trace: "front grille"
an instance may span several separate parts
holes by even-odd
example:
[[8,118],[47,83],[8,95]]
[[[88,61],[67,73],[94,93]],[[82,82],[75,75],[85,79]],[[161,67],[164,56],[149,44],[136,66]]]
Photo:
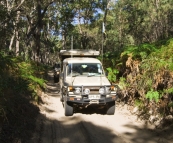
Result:
[[[90,90],[90,94],[100,94],[99,91],[99,89],[105,87],[103,86],[81,86],[83,87],[79,86],[77,86],[75,87],[73,87],[73,91],[75,91],[75,88],[77,87],[82,88],[83,93],[85,89],[88,88]],[[108,87],[108,86],[107,85],[107,87]]]
[[91,90],[90,88],[90,94],[99,94],[99,90]]

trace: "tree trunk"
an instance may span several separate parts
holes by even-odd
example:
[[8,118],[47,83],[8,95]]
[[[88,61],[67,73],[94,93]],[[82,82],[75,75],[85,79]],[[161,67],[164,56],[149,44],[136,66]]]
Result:
[[12,47],[14,40],[15,34],[15,30],[13,30],[13,34],[11,38],[9,47],[9,51],[12,51]]
[[17,11],[16,24],[15,30],[16,32],[15,31],[16,41],[16,51],[15,52],[16,56],[19,56],[19,50],[20,52],[19,47],[19,38],[20,40],[19,36],[19,32],[18,29],[19,31],[18,26],[20,14],[20,11]]

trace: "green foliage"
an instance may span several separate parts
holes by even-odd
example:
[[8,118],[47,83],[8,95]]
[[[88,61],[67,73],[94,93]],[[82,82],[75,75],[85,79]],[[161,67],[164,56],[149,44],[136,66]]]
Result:
[[172,107],[173,109],[173,102],[170,102],[168,105],[168,107]]
[[169,65],[169,68],[172,72],[173,70],[173,59],[172,61]]
[[[129,104],[132,104],[139,107],[146,113],[151,106],[145,106],[148,105],[148,101],[153,101],[152,104],[156,107],[159,112],[160,113],[157,113],[162,115],[162,111],[167,112],[164,114],[169,114],[172,112],[170,108],[167,107],[172,107],[172,100],[169,100],[167,104],[163,104],[161,103],[165,102],[165,97],[172,97],[173,90],[172,86],[173,76],[172,72],[173,70],[173,40],[172,38],[168,40],[166,41],[168,42],[163,41],[155,43],[158,45],[152,44],[143,44],[139,46],[128,46],[121,55],[121,61],[119,61],[120,65],[122,65],[120,70],[122,74],[126,79],[122,80],[120,79],[119,83],[119,87],[123,90],[124,88],[128,94],[128,99]],[[167,95],[165,96],[162,95]],[[145,99],[150,99],[148,100]],[[167,111],[164,110],[166,109]]]
[[138,99],[136,99],[135,102],[135,106],[140,107],[138,108],[142,108],[144,105],[142,100]]
[[31,75],[30,75],[27,77],[30,83],[29,88],[30,89],[36,91],[38,87],[38,85],[43,88],[45,88],[45,80],[43,79],[41,79]]
[[4,53],[0,52],[0,72],[2,76],[5,72],[7,72],[16,65],[13,61],[12,58],[11,58],[8,56],[4,55]]
[[0,142],[15,142],[14,140],[12,141],[11,137],[16,137],[17,139],[22,138],[22,134],[24,138],[20,140],[25,143],[28,138],[29,133],[29,131],[34,129],[35,120],[39,112],[38,107],[31,103],[33,102],[38,103],[40,98],[39,94],[41,90],[45,88],[45,80],[41,78],[46,71],[46,67],[33,62],[25,62],[19,57],[16,58],[8,56],[2,53],[0,53],[0,67],[1,65],[0,72],[0,126],[1,129],[0,134]]
[[120,72],[116,69],[113,69],[109,67],[110,68],[106,68],[108,72],[108,78],[110,82],[115,82],[116,80],[116,75]]
[[159,101],[160,96],[158,91],[155,91],[151,90],[147,92],[146,97],[147,98],[151,101],[153,100],[157,102]]
[[7,56],[1,53],[0,56],[0,67],[1,65],[0,72],[0,92],[5,95],[6,94],[2,92],[4,92],[9,88],[15,92],[19,93],[20,94],[27,94],[27,92],[35,92],[36,94],[37,89],[41,88],[44,89],[45,87],[45,83],[46,81],[42,78],[45,71],[45,67],[40,65],[38,66],[33,62],[23,62],[23,60],[19,57],[15,58]]
[[38,86],[39,86],[44,89],[45,87],[45,82],[46,82],[43,78],[39,78],[44,76],[41,76],[42,72],[43,74],[45,69],[44,70],[43,66],[36,66],[36,64],[32,62],[31,63],[27,62],[22,62],[20,63],[19,64],[19,72],[22,78],[26,80],[30,83],[29,85],[29,89],[35,91],[37,90]]
[[138,46],[127,46],[124,51],[125,52],[122,52],[121,56],[128,55],[132,55],[132,58],[137,59],[135,58],[139,58],[141,60],[145,59],[150,53],[157,51],[156,47],[152,44],[142,44]]
[[169,94],[173,93],[173,87],[171,88],[169,88],[164,91]]
[[[117,62],[119,59],[120,52],[119,52],[115,50],[113,51],[108,51],[103,54],[103,60],[105,65],[103,66],[108,68],[111,67],[115,67],[117,63]],[[100,61],[102,57],[99,57]]]
[[151,88],[152,86],[152,79],[148,78],[146,79],[145,80],[144,87]]
[[126,78],[122,77],[120,77],[119,84],[120,89],[126,89],[128,87],[128,83],[126,82]]

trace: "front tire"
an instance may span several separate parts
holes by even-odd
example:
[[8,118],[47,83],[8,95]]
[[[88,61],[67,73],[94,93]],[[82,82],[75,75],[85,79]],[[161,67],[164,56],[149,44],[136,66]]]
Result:
[[106,114],[109,115],[114,115],[115,111],[115,102],[110,102],[112,103],[108,103]]
[[72,116],[73,114],[73,107],[68,104],[66,100],[64,103],[65,115],[66,116]]

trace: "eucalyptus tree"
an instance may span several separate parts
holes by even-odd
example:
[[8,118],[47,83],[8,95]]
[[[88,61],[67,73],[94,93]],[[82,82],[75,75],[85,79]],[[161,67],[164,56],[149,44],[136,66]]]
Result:
[[156,0],[149,0],[151,1],[146,0],[142,1],[138,0],[139,1],[132,1],[131,3],[127,2],[128,7],[129,19],[130,24],[129,31],[131,35],[133,35],[138,44],[141,43],[145,42],[149,42],[149,43],[164,39],[169,37],[169,27],[173,24],[169,25],[168,23],[169,19],[173,19],[168,15],[170,15],[170,11],[172,11],[172,6],[171,8],[172,2],[173,1],[167,0],[160,0],[154,1]]
[[8,13],[6,7],[5,9],[4,4],[1,0],[0,7],[0,44],[1,42],[0,50],[4,50],[6,44],[6,40],[7,38],[10,34],[11,33],[10,30],[6,30],[11,28],[9,27],[11,26],[7,25],[7,17]]
[[128,40],[127,31],[128,24],[127,19],[127,14],[124,10],[124,1],[117,1],[113,3],[110,3],[109,9],[107,13],[107,17],[106,32],[106,48],[110,51],[121,51],[121,49],[124,45],[128,43],[127,38]]
[[98,12],[98,10],[102,9],[103,5],[103,1],[99,0],[92,0],[88,1],[84,0],[71,0],[69,1],[65,1],[63,4],[62,10],[60,11],[62,17],[60,18],[60,22],[62,26],[62,29],[64,40],[68,47],[70,42],[65,38],[69,37],[74,36],[74,45],[78,47],[79,48],[91,48],[95,40],[94,39],[98,37],[92,34],[94,33],[91,30],[91,25],[95,19],[96,16]]
[[108,16],[110,20],[106,19],[110,22],[107,23],[107,29],[109,29],[109,31],[107,31],[109,38],[107,38],[107,42],[108,42],[112,41],[112,45],[114,42],[117,46],[122,47],[125,45],[131,44],[138,45],[142,43],[149,42],[147,43],[155,42],[159,40],[165,39],[171,36],[172,30],[172,25],[173,27],[172,21],[173,1],[167,0],[134,0],[118,0],[112,6],[108,13]]
[[[17,28],[18,28],[19,19],[20,15],[21,9],[20,10],[22,3],[23,5],[24,0],[19,1],[11,0],[1,0],[0,7],[1,5],[1,15],[4,14],[3,16],[4,18],[1,22],[4,24],[3,29],[3,33],[1,33],[5,39],[6,40],[2,43],[5,44],[2,46],[7,47],[3,50],[7,51],[8,44],[9,46],[9,50],[13,49],[12,48],[13,41],[16,34],[17,43],[16,41],[16,46],[17,48],[15,49],[17,54],[19,50],[18,48],[19,46],[19,37]],[[3,12],[7,11],[6,12],[6,13]]]
[[[9,50],[14,52],[17,56],[22,53],[26,54],[29,49],[32,52],[31,57],[36,57],[32,59],[38,59],[40,55],[41,43],[43,39],[43,37],[41,41],[41,36],[44,31],[48,31],[46,26],[46,29],[45,26],[45,16],[49,15],[48,10],[49,7],[52,6],[55,1],[51,0],[1,0],[0,6],[2,7],[1,12],[1,14],[6,11],[6,14],[4,19],[5,20],[1,22],[6,26],[2,27],[5,32],[4,36],[5,42],[3,43],[6,43],[5,47],[8,47]],[[9,33],[8,35],[6,34]]]
[[[47,58],[46,54],[50,54],[50,52],[54,52],[60,48],[65,48],[65,45],[70,47],[70,42],[69,37],[74,36],[74,44],[78,48],[90,48],[94,46],[98,48],[100,41],[98,37],[101,27],[101,23],[95,25],[95,24],[99,17],[98,10],[104,10],[107,5],[108,1],[96,0],[87,1],[85,0],[2,0],[1,7],[2,7],[1,12],[6,12],[7,14],[4,19],[5,26],[1,25],[9,34],[4,38],[3,38],[9,50],[15,52],[16,56],[21,55],[30,59],[41,61],[45,58]],[[60,44],[61,42],[65,44],[62,47]],[[61,40],[62,36],[64,38]]]
[[27,10],[31,9],[32,10],[27,13],[25,13],[26,15],[27,21],[26,38],[27,38],[26,41],[27,47],[28,45],[33,48],[32,49],[34,57],[35,60],[39,61],[41,60],[40,58],[41,42],[41,38],[46,29],[47,32],[47,28],[44,27],[47,27],[46,23],[43,23],[46,21],[45,18],[48,13],[48,8],[52,5],[54,1],[50,0],[46,0],[42,1],[43,0],[39,0],[35,1],[31,1],[30,4],[31,7],[28,9]]
[[172,36],[171,28],[173,25],[173,23],[170,23],[171,20],[172,22],[173,17],[172,13],[173,9],[172,4],[173,6],[173,1],[169,0],[160,0],[154,1],[156,0],[147,1],[148,10],[147,8],[147,10],[150,21],[151,28],[151,32],[150,36],[148,33],[148,36],[151,42],[158,40],[166,39],[167,38],[171,36]]

